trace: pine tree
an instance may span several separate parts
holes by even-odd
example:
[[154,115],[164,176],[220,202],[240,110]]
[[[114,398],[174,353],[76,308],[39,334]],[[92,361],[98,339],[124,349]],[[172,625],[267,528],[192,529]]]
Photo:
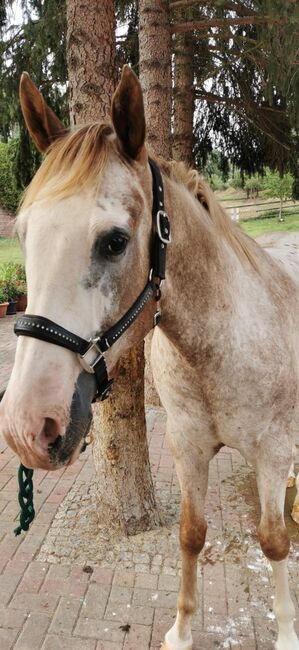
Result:
[[[119,361],[118,377],[109,400],[94,406],[94,443],[93,454],[96,472],[96,489],[98,505],[97,511],[101,527],[105,526],[110,535],[116,532],[121,532],[128,535],[150,529],[159,522],[150,470],[144,407],[144,363],[143,342]],[[109,118],[111,98],[116,82],[116,71],[115,24],[114,3],[110,0],[79,0],[67,0],[67,51],[70,87],[72,121],[77,125]]]
[[197,165],[203,166],[209,152],[216,145],[237,166],[249,173],[260,171],[267,165],[277,169],[282,173],[285,168],[296,169],[298,153],[299,100],[298,79],[296,72],[297,55],[298,8],[295,2],[282,0],[254,0],[243,2],[236,0],[207,0],[203,3],[196,3],[191,0],[174,0],[170,5],[173,17],[172,30],[178,39],[183,34],[191,34],[194,42],[194,65],[193,70],[196,88],[196,102],[195,153]]
[[0,46],[1,59],[0,74],[0,137],[5,141],[17,134],[17,146],[15,150],[14,168],[17,184],[20,190],[24,189],[34,174],[40,162],[40,157],[31,143],[24,123],[19,104],[18,91],[20,77],[23,71],[27,70],[36,84],[41,90],[46,100],[61,119],[68,125],[68,115],[66,89],[67,74],[65,48],[66,19],[65,0],[47,0],[43,2],[36,0],[23,0],[22,4],[23,12],[23,23],[17,26],[7,24],[11,2],[1,0],[0,9],[0,29],[2,26],[2,38]]
[[143,91],[147,129],[147,140],[156,153],[167,158],[171,158],[171,50],[170,22],[168,0],[139,0],[139,41],[140,63],[140,79]]
[[[297,50],[298,4],[292,0],[205,0],[200,3],[195,0],[172,0],[169,5],[171,10],[171,28],[176,40],[185,35],[192,37],[195,111],[195,128],[193,139],[196,164],[201,167],[215,145],[236,166],[248,173],[258,172],[267,165],[282,172],[289,168],[297,179],[299,113],[298,54]],[[65,42],[66,34],[65,0],[23,0],[24,23],[14,30],[7,23],[11,0],[0,0],[0,26],[3,36],[1,44],[2,61],[0,67],[0,136],[4,141],[20,130],[20,144],[16,158],[16,171],[19,185],[23,187],[31,177],[38,162],[24,130],[18,106],[17,88],[21,70],[27,69],[61,118],[67,123]],[[117,18],[128,26],[126,33],[117,38],[117,68],[129,60],[138,73],[139,63],[137,15],[138,0],[117,0]],[[184,98],[177,81],[173,107],[177,116],[184,113],[179,107],[179,100]],[[179,133],[184,131],[174,120],[174,146],[178,141]],[[184,100],[189,114],[191,101]],[[186,142],[192,142],[190,131]],[[174,147],[175,156],[182,156]]]

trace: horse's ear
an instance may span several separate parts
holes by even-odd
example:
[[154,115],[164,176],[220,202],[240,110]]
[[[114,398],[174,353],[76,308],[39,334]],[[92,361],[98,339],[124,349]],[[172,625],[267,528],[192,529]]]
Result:
[[27,128],[36,146],[42,153],[46,151],[51,143],[65,132],[65,128],[62,123],[52,110],[46,103],[43,97],[32,81],[27,72],[23,72],[21,77],[19,90],[21,107]]
[[145,120],[143,100],[141,87],[138,78],[128,65],[125,65],[122,70],[121,80],[114,94],[112,101],[112,118],[114,127],[123,152],[132,159],[137,159],[139,156],[143,147],[145,139]]

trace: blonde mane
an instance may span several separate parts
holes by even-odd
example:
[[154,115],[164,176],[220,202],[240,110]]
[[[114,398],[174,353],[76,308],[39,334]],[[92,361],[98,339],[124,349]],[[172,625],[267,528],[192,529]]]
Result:
[[218,230],[228,242],[239,258],[244,262],[244,255],[253,267],[258,271],[257,259],[254,253],[254,241],[245,234],[237,224],[232,221],[216,199],[212,190],[196,170],[187,167],[183,162],[169,161],[156,157],[157,162],[162,170],[168,177],[176,182],[181,183],[194,195],[207,211],[212,222]]
[[71,132],[54,142],[49,149],[44,160],[24,194],[21,207],[27,207],[37,200],[45,198],[52,198],[61,199],[88,186],[94,185],[100,177],[108,159],[108,153],[111,146],[107,136],[113,134],[113,129],[109,123],[96,123],[80,128]]
[[[53,143],[41,165],[27,189],[22,200],[22,207],[28,207],[36,200],[46,198],[61,199],[81,190],[85,187],[93,186],[96,194],[101,176],[113,145],[109,137],[113,132],[113,127],[108,123],[96,123],[82,127],[67,134]],[[156,156],[150,151],[150,156],[156,160],[163,173],[171,179],[178,183],[182,183],[198,200],[206,210],[212,222],[242,260],[246,257],[253,267],[257,269],[257,264],[251,239],[230,219],[216,199],[212,191],[196,170],[188,168],[184,163],[173,161],[169,162]]]

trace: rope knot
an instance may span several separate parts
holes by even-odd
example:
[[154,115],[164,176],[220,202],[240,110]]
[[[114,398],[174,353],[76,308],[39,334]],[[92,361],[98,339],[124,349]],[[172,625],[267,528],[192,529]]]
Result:
[[33,502],[33,483],[32,479],[33,475],[33,470],[27,468],[21,464],[18,471],[18,476],[19,490],[18,499],[20,507],[20,518],[19,516],[20,525],[14,530],[15,536],[19,535],[22,531],[27,531],[35,516],[35,512]]

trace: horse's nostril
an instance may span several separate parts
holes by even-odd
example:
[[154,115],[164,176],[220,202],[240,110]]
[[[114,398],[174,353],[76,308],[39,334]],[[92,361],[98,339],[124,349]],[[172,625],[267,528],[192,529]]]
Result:
[[39,436],[39,442],[44,449],[48,449],[48,445],[53,445],[57,439],[61,437],[60,434],[60,428],[58,422],[51,418],[46,417],[44,423],[44,424]]

